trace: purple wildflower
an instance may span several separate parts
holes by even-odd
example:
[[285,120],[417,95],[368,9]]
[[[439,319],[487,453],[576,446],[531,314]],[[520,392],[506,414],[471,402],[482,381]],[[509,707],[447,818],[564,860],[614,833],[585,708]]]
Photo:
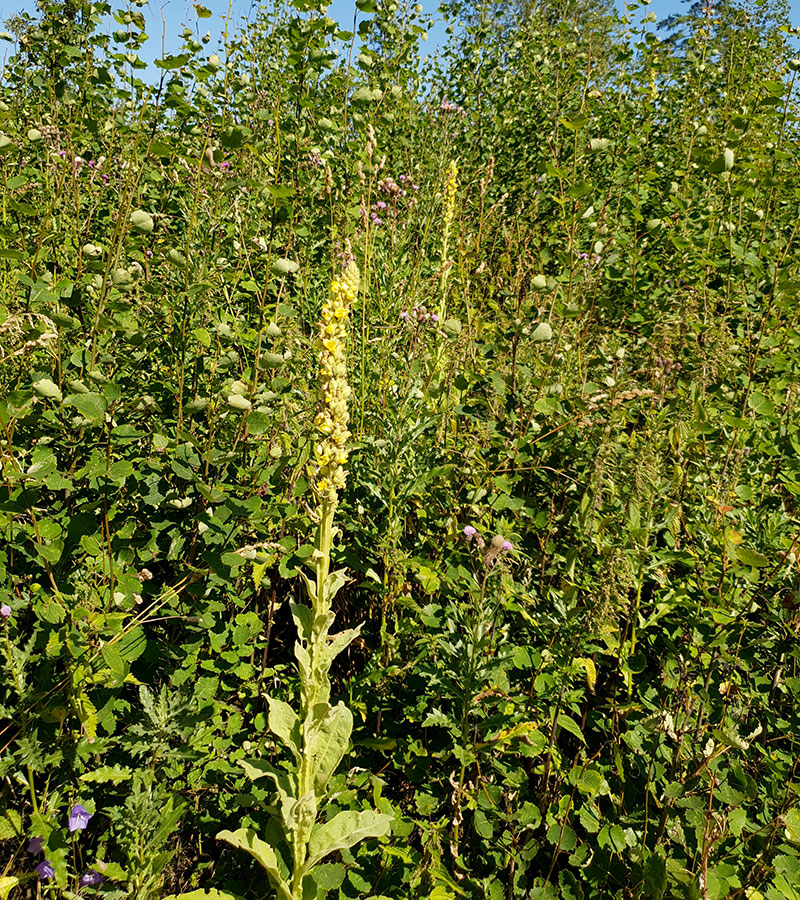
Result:
[[55,876],[55,872],[51,863],[47,860],[44,860],[36,866],[35,869],[40,879],[45,880],[53,879]]
[[502,545],[501,549],[505,552],[511,551],[513,549],[513,545],[510,541],[506,540],[505,540]]
[[86,828],[92,815],[80,804],[76,804],[70,812],[68,823],[68,831],[73,832]]
[[471,525],[464,526],[463,533],[464,537],[471,538],[477,534],[477,530]]
[[30,841],[27,847],[27,852],[32,855],[37,855],[42,852],[43,848],[43,837],[33,837]]
[[401,319],[406,320],[408,319],[408,314],[407,310],[403,309],[399,314]]
[[101,874],[94,870],[91,869],[82,875],[79,881],[79,885],[82,887],[96,885],[100,884],[103,879]]
[[0,617],[7,620],[11,616],[12,612],[11,607],[7,604],[3,604],[0,608]]
[[439,318],[438,314],[434,313],[430,317],[433,322],[438,322]]
[[387,205],[385,201],[381,200],[374,205],[378,209],[386,209]]

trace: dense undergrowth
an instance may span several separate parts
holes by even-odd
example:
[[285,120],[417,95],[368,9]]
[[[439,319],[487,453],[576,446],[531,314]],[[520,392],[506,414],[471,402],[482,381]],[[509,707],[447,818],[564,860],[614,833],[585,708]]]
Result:
[[252,899],[276,896],[262,868],[215,837],[223,829],[252,828],[277,850],[281,878],[289,878],[286,836],[276,829],[274,783],[290,774],[294,731],[271,718],[295,702],[301,570],[319,564],[318,327],[332,279],[354,258],[362,276],[349,320],[350,450],[346,488],[339,490],[333,562],[348,573],[333,606],[344,627],[365,625],[331,667],[333,709],[353,713],[350,753],[319,791],[321,821],[344,809],[392,821],[388,831],[328,855],[299,888],[306,898],[800,899],[798,556],[800,486],[799,135],[791,34],[762,15],[728,4],[691,14],[658,37],[639,24],[645,8],[583,29],[538,7],[527,17],[446,5],[462,25],[442,54],[421,61],[417,44],[426,24],[418,9],[386,0],[359,0],[358,36],[343,32],[315,0],[280,4],[228,38],[223,59],[188,29],[183,50],[143,72],[141,4],[114,12],[103,2],[45,2],[41,21],[17,16],[0,88],[0,573],[1,610],[0,896],[154,898],[199,889]]

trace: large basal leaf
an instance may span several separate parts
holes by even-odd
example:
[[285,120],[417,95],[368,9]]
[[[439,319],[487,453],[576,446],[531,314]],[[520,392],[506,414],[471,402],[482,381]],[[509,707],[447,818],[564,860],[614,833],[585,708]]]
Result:
[[348,848],[365,839],[384,836],[388,831],[392,820],[391,816],[371,810],[365,811],[344,811],[339,813],[332,819],[316,828],[311,835],[308,848],[309,852],[304,871],[309,871],[319,862],[331,853]]
[[235,833],[225,829],[217,834],[217,840],[224,840],[232,845],[249,853],[257,860],[267,872],[278,893],[278,900],[293,900],[288,884],[284,880],[280,872],[278,860],[275,850],[268,844],[259,838],[252,829],[238,829]]
[[334,707],[327,707],[326,713],[319,723],[308,729],[307,750],[314,759],[314,768],[315,788],[318,794],[323,794],[331,776],[341,761],[347,750],[353,725],[352,713],[342,702]]

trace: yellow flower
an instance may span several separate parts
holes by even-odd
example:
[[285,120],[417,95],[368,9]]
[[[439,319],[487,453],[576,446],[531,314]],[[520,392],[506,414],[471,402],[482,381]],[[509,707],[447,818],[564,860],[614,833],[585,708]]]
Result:
[[337,491],[345,486],[346,474],[343,467],[348,458],[346,444],[350,436],[348,428],[349,416],[347,402],[351,392],[348,382],[344,347],[347,336],[347,323],[350,307],[357,297],[359,281],[358,267],[353,260],[333,281],[329,301],[323,306],[317,348],[320,371],[319,410],[315,418],[315,426],[323,437],[315,446],[316,468],[315,489],[335,503]]

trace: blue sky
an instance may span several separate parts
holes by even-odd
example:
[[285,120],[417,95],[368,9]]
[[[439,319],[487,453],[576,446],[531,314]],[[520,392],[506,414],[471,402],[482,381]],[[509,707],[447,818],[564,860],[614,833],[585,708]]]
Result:
[[[176,51],[179,45],[179,35],[184,25],[197,26],[202,34],[209,30],[213,36],[209,51],[217,49],[216,45],[223,28],[223,20],[229,9],[229,0],[203,0],[203,4],[213,13],[212,17],[197,21],[191,0],[150,0],[149,5],[143,8],[147,19],[147,33],[151,39],[149,46],[151,57],[160,50],[162,33],[164,37],[164,43],[168,53]],[[329,5],[328,14],[337,19],[345,30],[351,30],[355,9],[354,0],[334,0]],[[653,12],[659,20],[686,7],[680,0],[652,0],[648,7],[640,7],[636,14],[640,17],[648,12]],[[36,12],[36,0],[0,0],[0,22],[19,11]],[[254,16],[259,4],[253,0],[231,0],[231,23],[237,25],[245,18]],[[431,52],[444,38],[444,28],[440,20],[431,30],[428,42],[422,45],[423,52]],[[439,18],[437,12],[439,0],[421,0],[425,13],[429,13]],[[797,25],[800,18],[800,0],[792,0],[793,24]],[[111,0],[112,8],[124,8],[126,4],[120,0]]]

